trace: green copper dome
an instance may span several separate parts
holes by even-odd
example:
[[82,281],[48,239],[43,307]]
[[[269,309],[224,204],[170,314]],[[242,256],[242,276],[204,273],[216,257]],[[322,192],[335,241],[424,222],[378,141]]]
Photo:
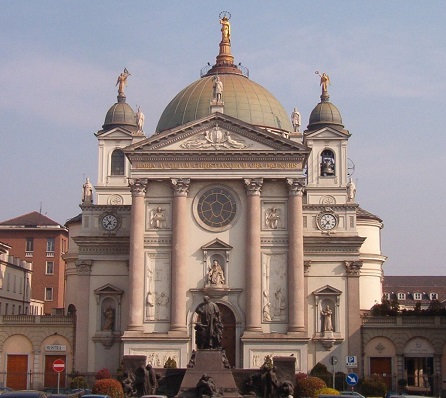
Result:
[[104,130],[109,130],[118,126],[121,126],[129,128],[135,128],[137,127],[135,114],[133,110],[125,101],[125,96],[118,96],[118,102],[111,106],[106,115],[103,127]]
[[[253,125],[292,131],[291,123],[287,114],[277,99],[267,90],[244,75],[235,73],[222,73],[218,75],[223,83],[222,100],[224,104],[223,113]],[[195,120],[210,114],[210,102],[213,97],[213,75],[208,74],[185,88],[176,95],[167,106],[162,114],[155,132],[160,132]]]

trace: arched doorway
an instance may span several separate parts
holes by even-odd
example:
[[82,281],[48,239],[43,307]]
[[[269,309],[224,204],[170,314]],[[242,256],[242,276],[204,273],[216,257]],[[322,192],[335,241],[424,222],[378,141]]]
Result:
[[217,303],[218,307],[220,311],[222,322],[224,327],[223,332],[222,347],[225,349],[227,357],[231,367],[235,367],[236,361],[236,321],[235,316],[231,309],[225,305],[221,303]]

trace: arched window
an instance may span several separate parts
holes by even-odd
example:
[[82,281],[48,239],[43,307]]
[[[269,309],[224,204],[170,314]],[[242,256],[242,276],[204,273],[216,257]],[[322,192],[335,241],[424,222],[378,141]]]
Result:
[[335,159],[334,154],[331,150],[327,149],[326,149],[322,152],[321,157],[321,161],[320,165],[321,171],[321,176],[334,176],[335,174]]
[[125,157],[123,151],[119,149],[117,149],[113,151],[111,158],[111,175],[124,175],[124,165]]

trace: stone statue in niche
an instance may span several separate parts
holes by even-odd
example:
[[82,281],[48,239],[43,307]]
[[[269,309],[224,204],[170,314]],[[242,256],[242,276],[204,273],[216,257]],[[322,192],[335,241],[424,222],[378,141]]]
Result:
[[209,267],[208,278],[208,284],[218,286],[225,285],[225,279],[224,272],[221,266],[217,260],[214,260],[210,268]]
[[115,318],[115,312],[112,306],[110,304],[105,308],[104,313],[104,318],[103,330],[106,331],[113,331]]
[[327,304],[324,310],[323,308],[321,312],[322,318],[322,331],[328,331],[332,332],[333,331],[332,314],[332,310],[331,310],[329,305]]
[[281,218],[280,211],[281,210],[274,206],[266,210],[266,214],[265,218],[267,227],[271,229],[277,229],[280,225],[280,220]]

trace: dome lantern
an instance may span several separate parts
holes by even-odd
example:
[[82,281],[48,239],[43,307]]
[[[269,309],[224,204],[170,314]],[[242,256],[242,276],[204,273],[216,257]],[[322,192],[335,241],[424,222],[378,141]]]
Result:
[[201,78],[180,91],[170,102],[163,111],[156,128],[156,133],[173,128],[211,114],[211,104],[214,97],[214,79],[217,74],[222,83],[221,101],[224,105],[224,113],[250,124],[260,127],[289,132],[293,131],[287,112],[275,97],[263,87],[249,79],[247,69],[240,64],[235,65],[233,56],[231,52],[231,26],[229,22],[230,16],[229,12],[224,12],[220,14],[221,34],[221,40],[219,46],[219,53],[216,58],[216,64],[202,69]]

